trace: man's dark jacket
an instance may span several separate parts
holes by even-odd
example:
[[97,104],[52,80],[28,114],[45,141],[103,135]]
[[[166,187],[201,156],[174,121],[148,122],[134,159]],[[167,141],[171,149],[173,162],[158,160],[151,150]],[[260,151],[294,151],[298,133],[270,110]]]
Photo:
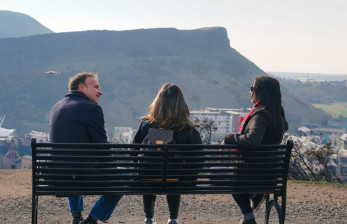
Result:
[[74,143],[107,143],[107,138],[104,126],[104,117],[102,109],[99,105],[91,101],[82,93],[78,91],[70,91],[66,96],[55,104],[50,112],[49,123],[49,129],[50,141],[57,143],[61,142]]

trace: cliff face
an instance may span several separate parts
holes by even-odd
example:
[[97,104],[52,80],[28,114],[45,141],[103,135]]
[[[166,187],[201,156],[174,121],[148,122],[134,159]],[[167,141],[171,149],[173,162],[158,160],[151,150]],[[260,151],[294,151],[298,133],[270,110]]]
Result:
[[76,57],[75,60],[89,59],[93,58],[93,55],[98,56],[117,58],[132,57],[136,58],[143,57],[189,56],[202,56],[209,57],[216,54],[221,55],[228,53],[230,49],[229,41],[226,32],[225,28],[213,28],[204,30],[194,30],[182,31],[175,29],[158,29],[123,31],[91,31],[62,33],[34,36],[16,39],[0,39],[0,45],[3,49],[0,51],[1,65],[16,67],[15,61],[25,63],[30,67],[34,65],[51,64],[52,61],[47,58],[48,56],[58,60],[52,63],[65,62],[67,58],[71,58]]
[[[254,76],[266,74],[260,69],[231,47],[225,28],[216,27],[193,30],[161,29],[146,29],[123,31],[92,31],[46,34],[20,38],[0,39],[0,89],[1,113],[7,116],[7,127],[14,128],[21,134],[30,130],[47,131],[48,127],[48,116],[50,109],[67,91],[68,78],[81,71],[95,72],[99,74],[101,87],[104,94],[100,103],[104,110],[106,125],[109,131],[113,132],[113,126],[129,126],[136,127],[139,123],[139,117],[147,112],[148,107],[162,84],[169,81],[180,85],[191,110],[207,107],[238,108],[251,106],[248,91]],[[297,122],[301,120],[319,122],[322,116],[321,112],[314,110],[311,106],[292,97],[287,91],[283,89],[285,108],[288,112],[289,121]],[[52,70],[62,72],[58,75],[48,75],[44,72]]]
[[20,13],[2,10],[0,10],[0,38],[6,38],[21,37],[34,35],[48,33],[52,33],[52,31],[46,27],[41,24],[30,16]]

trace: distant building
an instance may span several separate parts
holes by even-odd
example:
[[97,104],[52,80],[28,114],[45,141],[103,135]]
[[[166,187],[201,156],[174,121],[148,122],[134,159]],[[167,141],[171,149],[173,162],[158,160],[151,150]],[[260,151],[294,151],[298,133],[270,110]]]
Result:
[[16,150],[14,141],[12,141],[11,144],[10,148],[4,156],[2,160],[2,169],[17,169],[21,167],[21,157],[17,150]]
[[297,129],[298,134],[302,134],[306,133],[307,134],[311,133],[311,130],[308,128],[304,126],[302,126],[298,128],[298,131]]
[[225,134],[230,132],[234,133],[238,132],[240,116],[243,116],[248,113],[248,110],[240,109],[233,109],[217,108],[213,108],[207,107],[197,111],[190,111],[190,119],[195,122],[197,118],[201,123],[204,119],[213,120],[216,130],[212,132],[211,141],[214,142],[220,141],[224,138]]
[[312,79],[311,79],[307,77],[308,78],[303,77],[299,77],[298,80],[302,83],[311,83],[316,81]]
[[326,125],[330,126],[334,126],[343,127],[345,129],[345,133],[347,133],[347,119],[345,118],[332,118],[328,120],[328,124]]
[[347,80],[342,80],[344,81],[329,81],[329,84],[336,86],[347,86]]
[[345,134],[340,137],[336,139],[336,147],[338,150],[343,149],[347,150],[347,134]]
[[344,127],[336,126],[322,126],[324,127],[316,128],[311,129],[312,134],[318,135],[322,133],[323,134],[332,135],[343,136],[341,135],[345,134],[345,129]]
[[27,155],[31,152],[31,148],[28,146],[23,146],[22,143],[21,139],[17,138],[13,138],[11,139],[1,140],[0,143],[0,169],[31,169],[32,167],[32,160],[31,155]]
[[49,135],[48,133],[35,131],[32,130],[29,134],[30,136],[30,138],[35,138],[36,140],[36,142],[48,142],[49,140]]
[[337,123],[330,122],[328,126],[322,126],[318,124],[314,123],[301,123],[301,126],[297,129],[297,134],[301,135],[302,134],[310,134],[316,136],[316,141],[315,142],[319,144],[324,144],[330,141],[332,141],[336,147],[337,144],[336,139],[345,134],[346,132],[344,125],[344,123],[340,122],[335,122]]
[[319,144],[324,144],[330,141],[332,141],[341,136],[345,134],[345,131],[344,127],[336,126],[324,126],[326,127],[315,128],[311,129],[312,136],[313,135],[315,135],[320,137],[320,141]]
[[2,117],[0,117],[0,138],[9,138],[7,137],[12,136],[15,130],[13,129],[7,129],[2,127],[2,125],[5,119],[5,115]]
[[347,150],[343,149],[342,149],[338,152],[337,157],[337,176],[341,179],[343,183],[346,183],[347,181]]
[[321,126],[319,124],[315,123],[307,123],[303,122],[299,125],[302,127],[305,127],[309,129],[320,128]]

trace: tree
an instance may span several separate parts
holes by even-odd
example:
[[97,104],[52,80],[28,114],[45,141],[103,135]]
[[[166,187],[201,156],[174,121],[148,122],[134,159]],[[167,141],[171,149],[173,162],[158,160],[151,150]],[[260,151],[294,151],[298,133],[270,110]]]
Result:
[[314,136],[310,135],[304,134],[298,137],[286,134],[283,139],[285,143],[288,139],[292,139],[294,143],[291,160],[289,168],[289,178],[300,180],[304,180],[319,181],[323,180],[331,182],[339,180],[336,175],[335,167],[330,163],[331,161],[330,157],[333,155],[333,147],[331,142],[322,145],[314,143]]
[[312,148],[307,150],[305,154],[310,157],[316,162],[313,163],[320,167],[317,172],[316,178],[320,180],[325,180],[331,182],[332,182],[337,179],[336,178],[336,174],[333,173],[329,166],[330,159],[329,158],[333,153],[332,144],[333,143],[329,142],[316,148]]
[[205,144],[209,144],[211,143],[211,139],[212,133],[213,132],[217,130],[217,128],[215,125],[215,121],[211,119],[207,118],[204,118],[200,123],[200,119],[197,117],[195,117],[194,122],[200,124],[200,126],[198,129],[199,132],[202,139],[202,142]]

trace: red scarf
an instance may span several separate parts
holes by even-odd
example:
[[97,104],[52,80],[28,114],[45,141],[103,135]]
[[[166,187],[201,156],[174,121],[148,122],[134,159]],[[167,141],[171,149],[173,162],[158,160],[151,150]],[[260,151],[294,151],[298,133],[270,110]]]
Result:
[[[244,128],[245,123],[249,120],[250,115],[252,114],[256,107],[257,107],[261,104],[257,101],[254,105],[254,106],[251,107],[251,109],[247,115],[243,117],[244,116],[240,116],[239,124],[240,124],[238,131],[240,135],[241,134]],[[237,149],[233,149],[233,151],[237,151]],[[236,155],[232,155],[232,157],[236,157]]]
[[261,104],[257,101],[254,105],[254,106],[251,107],[251,109],[247,115],[243,117],[244,116],[240,116],[239,125],[240,125],[238,130],[239,132],[239,134],[241,134],[243,130],[244,126],[244,125],[249,118],[252,113],[255,109],[257,107]]

